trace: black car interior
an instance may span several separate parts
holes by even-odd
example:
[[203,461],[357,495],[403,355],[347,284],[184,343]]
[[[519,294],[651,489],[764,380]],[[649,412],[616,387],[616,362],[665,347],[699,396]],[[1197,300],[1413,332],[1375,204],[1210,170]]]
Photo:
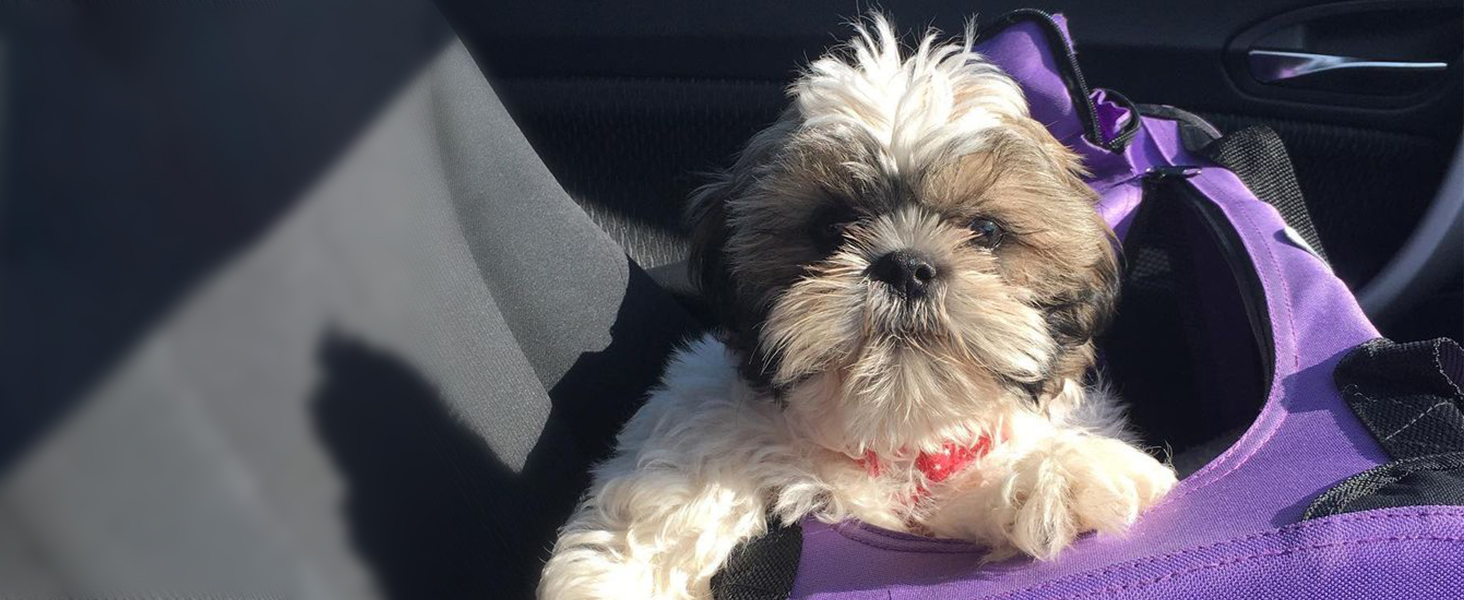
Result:
[[[1315,0],[1212,2],[1144,0],[1121,3],[1062,1],[965,3],[925,0],[884,7],[906,28],[927,24],[958,33],[971,15],[993,17],[1023,6],[1068,15],[1084,74],[1095,85],[1118,90],[1138,103],[1170,105],[1201,115],[1226,133],[1259,124],[1273,129],[1283,141],[1334,269],[1355,291],[1366,288],[1405,244],[1436,196],[1459,145],[1461,126],[1461,9],[1457,3],[1432,1],[1320,3]],[[493,78],[497,89],[538,152],[565,187],[643,265],[664,280],[674,280],[685,245],[678,212],[702,173],[722,167],[751,134],[772,121],[785,102],[783,90],[799,67],[844,36],[852,7],[832,2],[755,2],[709,7],[668,1],[637,7],[524,3],[498,7],[448,0],[441,7]],[[1464,335],[1460,273],[1455,263],[1379,326],[1399,339]],[[1322,69],[1302,62],[1276,63],[1291,55],[1356,59],[1350,68]]]
[[[43,31],[0,18],[0,116],[0,210],[0,588],[21,581],[43,597],[87,594],[85,584],[142,574],[238,576],[245,592],[273,578],[324,597],[531,597],[546,546],[674,345],[716,325],[685,278],[686,232],[680,217],[689,194],[785,107],[785,88],[800,67],[842,38],[866,4],[839,1],[419,2],[325,0],[288,8],[270,3],[211,3],[197,11],[154,6],[60,12],[66,27]],[[909,1],[883,6],[903,29],[933,25],[949,33],[1020,7],[1066,14],[1087,81],[1125,94],[1150,114],[1196,113],[1226,133],[1264,125],[1283,143],[1327,259],[1388,338],[1464,338],[1464,168],[1460,155],[1464,97],[1464,10],[1456,0],[1133,0]],[[1223,261],[1224,232],[1203,229],[1204,214],[1169,205],[1145,219],[1176,226],[1134,229],[1126,305],[1104,347],[1113,374],[1165,371],[1169,379],[1132,387],[1136,423],[1188,473],[1227,448],[1253,419],[1271,382],[1265,318],[1245,302],[1252,274],[1231,270],[1206,311],[1178,312],[1202,262]],[[426,301],[409,303],[411,319],[394,322],[365,299],[383,277],[368,252],[396,217],[448,224],[402,246],[423,251]],[[505,226],[493,201],[524,213],[551,208],[569,225],[553,231]],[[1224,398],[1206,377],[1222,355],[1239,378]],[[1222,350],[1192,343],[1202,332],[1242,322]],[[540,293],[539,256],[556,256],[551,278],[564,298]],[[382,182],[355,152],[386,147]],[[1172,388],[1194,390],[1204,410],[1166,401]],[[513,372],[517,386],[489,389],[481,372]],[[373,184],[337,190],[341,171]]]

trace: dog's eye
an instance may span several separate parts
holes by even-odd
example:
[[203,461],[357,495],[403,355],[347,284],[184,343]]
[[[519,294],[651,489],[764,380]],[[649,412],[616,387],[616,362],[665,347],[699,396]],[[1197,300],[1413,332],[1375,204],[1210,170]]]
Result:
[[978,217],[969,222],[969,227],[973,233],[973,243],[979,246],[987,248],[994,248],[998,246],[1006,234],[1005,229],[998,223],[990,218]]
[[821,233],[823,238],[828,241],[835,241],[842,238],[850,223],[846,222],[833,222],[829,223],[825,223],[822,227]]
[[858,220],[858,215],[847,208],[824,210],[812,224],[812,236],[821,247],[830,251],[842,245],[848,228]]

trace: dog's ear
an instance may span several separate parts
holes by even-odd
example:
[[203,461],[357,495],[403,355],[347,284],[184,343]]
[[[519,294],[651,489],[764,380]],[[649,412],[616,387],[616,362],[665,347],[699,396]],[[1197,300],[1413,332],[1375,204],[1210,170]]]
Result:
[[1049,330],[1058,347],[1056,358],[1049,372],[1049,376],[1035,392],[1039,397],[1060,392],[1065,380],[1082,380],[1096,358],[1096,338],[1106,330],[1115,314],[1121,290],[1121,278],[1116,253],[1106,248],[1091,268],[1081,286],[1046,306],[1046,318]]
[[733,173],[724,173],[695,192],[688,206],[685,217],[690,234],[688,265],[689,276],[720,325],[729,328],[736,328],[735,315],[736,292],[725,254],[730,231],[727,205],[737,186]]
[[[1089,225],[1094,233],[1107,238],[1094,240],[1093,259],[1076,284],[1046,307],[1048,328],[1058,348],[1046,380],[1040,386],[1037,397],[1060,394],[1066,380],[1082,381],[1096,360],[1096,340],[1107,328],[1115,315],[1121,290],[1121,275],[1117,251],[1117,238],[1098,213],[1093,211]],[[1082,180],[1085,171],[1078,156],[1053,139],[1051,143],[1058,147],[1048,155],[1057,159],[1058,170],[1066,188],[1076,197],[1084,198],[1086,203],[1097,203],[1098,195]]]
[[[756,324],[747,322],[751,316],[740,314],[744,305],[727,256],[729,240],[733,232],[731,204],[747,193],[767,165],[779,155],[799,119],[796,108],[785,109],[778,121],[752,137],[735,161],[731,169],[717,175],[693,194],[685,214],[686,224],[690,234],[688,268],[690,277],[720,325],[735,337],[743,335],[745,329]],[[747,351],[756,340],[736,340]]]
[[1092,269],[1086,285],[1071,298],[1054,307],[1049,313],[1049,321],[1055,338],[1063,347],[1074,347],[1090,343],[1107,328],[1114,314],[1121,289],[1121,283],[1115,256],[1113,252],[1104,252]]
[[722,340],[731,348],[739,352],[742,360],[739,371],[746,380],[755,386],[770,389],[775,362],[760,352],[756,333],[764,316],[745,299],[734,278],[728,255],[728,242],[732,235],[729,204],[744,192],[751,178],[747,172],[734,169],[697,190],[691,200],[686,215],[690,232],[689,275],[700,293],[704,305],[714,320]]

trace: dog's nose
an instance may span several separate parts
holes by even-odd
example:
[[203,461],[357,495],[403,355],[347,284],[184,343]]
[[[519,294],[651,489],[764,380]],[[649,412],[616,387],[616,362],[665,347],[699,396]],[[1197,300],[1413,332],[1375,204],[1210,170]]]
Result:
[[869,271],[871,277],[892,287],[907,298],[914,298],[924,295],[939,273],[933,263],[923,254],[910,250],[898,250],[884,255],[871,264]]

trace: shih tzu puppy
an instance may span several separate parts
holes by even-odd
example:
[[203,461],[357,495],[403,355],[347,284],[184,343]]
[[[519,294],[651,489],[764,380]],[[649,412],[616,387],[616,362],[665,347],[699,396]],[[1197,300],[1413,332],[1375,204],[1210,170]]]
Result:
[[1029,116],[1022,92],[1010,78],[964,43],[941,43],[933,31],[905,49],[887,21],[877,15],[845,46],[814,62],[790,89],[792,104],[776,123],[754,137],[728,172],[698,193],[693,202],[693,268],[702,290],[716,306],[726,330],[693,343],[672,357],[662,384],[621,432],[615,455],[595,469],[593,485],[562,531],[541,579],[540,598],[706,598],[710,580],[737,544],[765,532],[768,514],[789,523],[810,515],[828,522],[852,518],[885,528],[973,541],[991,548],[991,556],[1051,557],[1084,531],[1119,532],[1176,483],[1172,469],[1131,444],[1114,397],[1083,382],[1095,359],[1094,339],[1114,310],[1119,278],[1111,233],[1095,209],[1096,195],[1081,181],[1079,159]]

